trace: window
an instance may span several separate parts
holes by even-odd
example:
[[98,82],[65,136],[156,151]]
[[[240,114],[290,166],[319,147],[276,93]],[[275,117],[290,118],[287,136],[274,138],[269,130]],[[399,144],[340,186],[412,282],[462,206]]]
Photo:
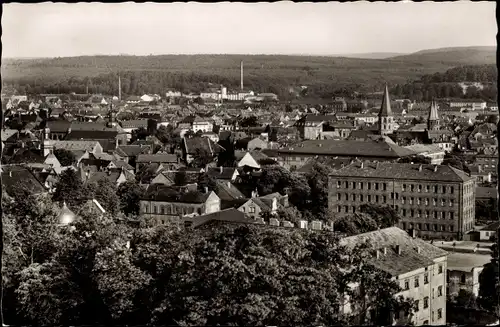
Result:
[[410,201],[409,202],[411,206],[413,203],[413,197],[410,197]]
[[438,193],[438,186],[436,186],[438,185],[434,186],[434,193]]
[[452,225],[449,226],[449,231],[452,232],[454,231],[454,226]]
[[417,312],[419,311],[419,300],[415,300],[414,305],[414,311]]
[[466,282],[466,278],[465,274],[462,274],[461,277],[461,283],[465,283]]
[[414,282],[414,287],[417,288],[419,287],[419,277],[417,277],[419,276],[415,277]]
[[381,198],[383,199],[383,203],[384,203],[388,202],[385,200],[387,200],[385,195]]
[[438,218],[438,214],[435,210],[434,212],[434,218],[437,219]]
[[352,188],[355,189],[356,189],[356,182],[352,182]]
[[442,189],[442,193],[445,194],[446,192],[446,186],[443,186]]
[[341,195],[339,192],[337,195],[337,200],[341,200]]
[[402,204],[405,204],[406,198],[404,195],[402,198]]
[[437,319],[441,319],[442,317],[442,309],[440,309],[442,308],[438,309],[437,314]]
[[429,199],[427,198],[425,198],[425,205],[429,205]]
[[349,194],[345,193],[345,200],[348,201],[348,195]]
[[337,206],[337,212],[341,212],[341,206]]
[[425,273],[424,276],[424,284],[428,284],[429,282],[428,277],[428,273]]
[[428,319],[427,321],[426,319],[423,323],[423,325],[428,325],[429,323]]
[[453,198],[452,200],[451,198],[449,204],[450,207],[453,206],[454,202]]
[[375,183],[375,190],[379,190],[379,183]]
[[414,184],[410,185],[410,191],[413,192],[414,192],[414,185],[412,185]]
[[401,229],[406,230],[406,224],[404,221],[402,224],[403,228]]
[[367,195],[367,201],[370,202],[371,202],[371,195]]
[[406,280],[404,282],[404,290],[409,290],[409,282],[410,281]]
[[363,194],[360,194],[359,197],[359,201],[363,202],[361,201],[363,201],[363,196],[364,198]]
[[341,181],[337,181],[337,188],[341,188]]
[[434,321],[435,320],[434,317],[434,311],[432,311],[431,314],[431,320]]
[[438,231],[438,225],[436,224],[433,225],[433,230],[436,231]]
[[387,189],[387,184],[385,183],[383,183],[383,190],[386,191]]
[[368,190],[371,190],[371,184],[369,181],[368,184],[367,182]]
[[436,206],[437,204],[437,198],[433,198],[433,205]]
[[425,297],[424,300],[423,308],[426,309],[428,308],[429,304],[429,298],[427,297]]
[[357,195],[353,194],[351,196],[352,201],[356,201],[356,196]]
[[421,199],[419,198],[417,198],[417,205],[420,205],[421,203]]
[[428,218],[430,214],[430,212],[431,211],[427,210],[425,212],[425,217]]
[[249,207],[249,212],[251,213],[255,213],[255,207],[251,206],[253,207]]
[[420,193],[422,190],[422,185],[419,184],[418,187],[418,192]]
[[430,192],[430,185],[426,185],[426,192]]
[[406,191],[406,184],[403,184],[402,186],[402,190],[403,192]]
[[441,297],[443,295],[443,291],[442,286],[438,286],[438,295],[436,296]]
[[421,210],[417,210],[417,217],[420,217],[421,215]]
[[375,198],[376,199],[375,202],[378,203],[379,201],[379,195],[376,195]]
[[403,209],[403,211],[402,215],[405,216],[406,216],[406,209]]
[[364,185],[364,183],[362,182],[360,182],[360,189],[363,189]]
[[417,224],[417,229],[420,230],[422,229],[422,224],[420,223]]
[[347,180],[345,183],[345,188],[348,189],[349,187],[349,183]]
[[349,211],[348,206],[344,206],[344,212],[348,213],[349,212],[348,209]]
[[438,267],[438,274],[442,274],[443,272],[443,267],[444,266],[440,265]]

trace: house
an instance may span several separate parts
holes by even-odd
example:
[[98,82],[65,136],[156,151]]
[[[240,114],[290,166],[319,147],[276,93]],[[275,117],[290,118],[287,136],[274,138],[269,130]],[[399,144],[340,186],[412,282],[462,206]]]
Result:
[[491,256],[478,254],[474,255],[463,253],[452,252],[448,254],[447,264],[448,262],[447,273],[447,294],[452,295],[458,295],[459,291],[463,289],[474,294],[475,296],[479,296],[479,276],[483,269],[485,264],[489,263],[491,259]]
[[115,151],[116,154],[123,158],[128,163],[135,166],[135,162],[138,155],[143,154],[149,154],[151,151],[151,147],[148,145],[142,146],[144,145],[122,145],[118,147],[117,147]]
[[257,197],[252,197],[239,206],[236,210],[243,212],[247,216],[251,218],[256,219],[260,217],[263,212],[269,212],[274,215],[278,209],[277,201],[276,200],[270,205],[261,199]]
[[499,226],[500,228],[500,222],[496,221],[486,226],[479,230],[479,237],[480,241],[490,241],[495,238],[497,237]]
[[129,120],[120,122],[120,124],[124,132],[128,134],[128,139],[130,140],[132,132],[135,130],[142,128],[147,129],[148,127],[148,120],[141,119],[143,120]]
[[183,158],[188,164],[192,162],[194,158],[193,156],[199,151],[203,151],[210,155],[210,156],[214,158],[222,151],[225,149],[219,145],[208,138],[198,137],[193,137],[191,138],[183,138],[183,149],[182,147],[183,154]]
[[471,165],[470,167],[469,165],[470,174],[477,182],[478,183],[491,183],[492,179],[492,175],[491,172],[483,171],[483,167],[477,166]]
[[212,132],[214,126],[210,119],[205,119],[198,116],[192,115],[186,117],[179,123],[178,127],[181,128],[190,128],[195,134],[199,131],[204,132]]
[[337,120],[336,116],[330,115],[305,115],[298,120],[295,124],[296,127],[299,131],[301,138],[307,140],[315,140],[319,138],[320,134],[323,130],[323,124],[327,122],[332,122]]
[[131,178],[126,176],[128,175],[123,171],[113,171],[109,170],[105,171],[94,171],[84,168],[80,168],[82,179],[84,183],[97,183],[99,180],[106,179],[116,185],[117,187]]
[[206,172],[209,176],[214,178],[214,179],[223,181],[234,182],[239,174],[237,169],[232,167],[224,167],[220,166],[222,167],[209,167]]
[[75,140],[74,141],[64,140],[62,141],[59,140],[55,141],[50,141],[50,143],[54,149],[62,149],[73,152],[76,151],[86,151],[90,153],[102,153],[103,149],[99,142],[94,141],[90,140],[83,140],[79,141]]
[[204,193],[194,192],[181,193],[163,185],[155,185],[148,187],[147,191],[140,201],[140,215],[146,220],[154,224],[164,224],[168,221],[181,222],[183,217],[187,215],[202,215],[220,211],[220,199],[213,191]]
[[[418,238],[413,238],[406,232],[396,227],[391,227],[375,231],[344,238],[339,241],[341,245],[351,248],[367,242],[373,249],[373,256],[367,260],[376,267],[389,274],[393,280],[401,286],[402,291],[395,295],[413,299],[415,303],[415,307],[411,321],[414,325],[446,325],[446,290],[447,252]],[[349,302],[340,308],[347,314],[356,314],[356,309],[360,304]],[[405,321],[398,321],[398,316],[401,317],[398,312],[393,312],[389,318],[387,325],[396,324],[406,325]],[[355,289],[358,285],[352,285]]]

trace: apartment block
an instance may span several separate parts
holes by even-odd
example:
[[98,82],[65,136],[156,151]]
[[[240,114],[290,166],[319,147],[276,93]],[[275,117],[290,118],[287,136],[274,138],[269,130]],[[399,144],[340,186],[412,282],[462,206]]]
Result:
[[359,211],[359,207],[364,204],[389,205],[400,215],[401,219],[399,227],[404,230],[414,232],[416,236],[425,239],[449,239],[462,240],[464,235],[473,229],[475,217],[475,180],[462,171],[449,166],[395,163],[391,162],[370,162],[365,161],[353,163],[332,173],[329,178],[329,210],[340,215],[351,214]]

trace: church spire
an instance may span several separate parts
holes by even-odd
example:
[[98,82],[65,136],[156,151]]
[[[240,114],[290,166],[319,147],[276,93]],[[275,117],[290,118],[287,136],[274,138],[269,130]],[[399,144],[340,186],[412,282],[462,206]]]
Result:
[[386,83],[381,107],[379,114],[379,117],[386,117],[394,115],[392,113],[390,101],[389,93],[387,84]]
[[434,99],[432,99],[429,111],[429,114],[427,122],[428,128],[429,130],[438,129],[439,127],[439,123],[438,108],[437,104]]

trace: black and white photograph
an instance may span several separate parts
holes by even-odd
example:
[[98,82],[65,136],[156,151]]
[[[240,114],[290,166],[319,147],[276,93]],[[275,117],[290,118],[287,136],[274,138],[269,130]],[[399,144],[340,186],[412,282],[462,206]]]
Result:
[[2,186],[0,320],[3,326],[422,326],[500,325],[499,195],[499,132],[496,1],[304,2],[281,1],[275,2],[229,2],[3,3],[1,21],[1,146],[0,181]]

